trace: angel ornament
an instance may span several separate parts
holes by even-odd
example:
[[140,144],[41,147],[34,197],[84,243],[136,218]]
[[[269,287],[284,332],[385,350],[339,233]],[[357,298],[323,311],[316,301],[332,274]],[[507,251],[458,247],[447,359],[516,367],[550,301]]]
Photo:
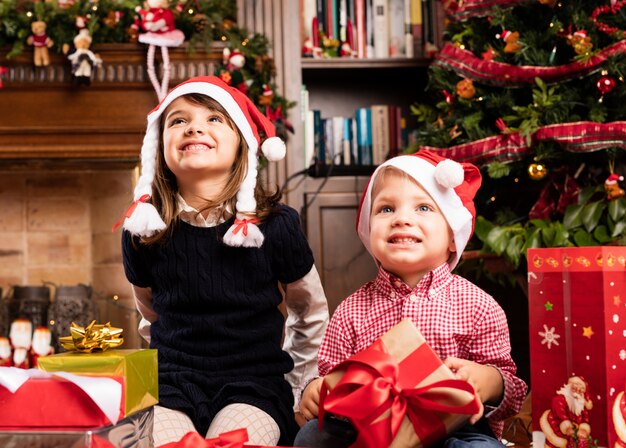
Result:
[[[170,65],[168,48],[181,46],[185,39],[183,32],[175,28],[174,17],[172,10],[169,7],[167,0],[146,0],[146,8],[137,7],[136,11],[139,15],[133,27],[139,31],[138,41],[149,45],[147,56],[147,70],[149,78],[157,94],[159,101],[163,99],[167,93],[168,89],[170,73]],[[159,82],[156,72],[154,62],[156,47],[160,47],[161,51],[163,67],[163,73],[162,80]]]

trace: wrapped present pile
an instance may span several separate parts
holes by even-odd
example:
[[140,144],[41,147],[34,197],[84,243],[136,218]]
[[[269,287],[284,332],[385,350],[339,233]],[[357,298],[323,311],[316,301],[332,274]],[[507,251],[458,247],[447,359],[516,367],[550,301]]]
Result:
[[93,322],[84,328],[72,324],[72,335],[62,339],[63,346],[71,351],[38,358],[38,369],[18,369],[14,367],[0,367],[0,431],[15,429],[36,431],[49,430],[76,430],[114,425],[120,421],[152,406],[158,402],[158,371],[156,350],[131,350],[115,349],[123,343],[122,330],[106,325],[98,325]]

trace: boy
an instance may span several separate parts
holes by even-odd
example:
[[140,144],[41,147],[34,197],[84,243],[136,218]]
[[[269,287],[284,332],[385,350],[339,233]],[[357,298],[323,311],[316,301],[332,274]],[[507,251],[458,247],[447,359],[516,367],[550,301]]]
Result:
[[[515,375],[516,367],[511,357],[508,327],[504,312],[492,297],[470,282],[451,273],[471,236],[475,217],[473,198],[481,183],[480,171],[471,164],[460,164],[423,149],[415,154],[392,158],[376,169],[364,193],[357,219],[358,235],[379,266],[378,278],[366,284],[341,303],[333,315],[321,345],[318,362],[320,375],[325,375],[336,365],[369,346],[402,319],[409,318],[416,324],[428,343],[458,378],[468,381],[474,387],[484,406],[466,425],[441,443],[446,447],[471,445],[480,447],[503,446],[496,438],[501,437],[504,419],[518,412],[526,395],[527,385]],[[322,433],[316,431],[320,388],[322,379],[318,378],[310,383],[304,391],[300,407],[303,416],[310,421],[301,429],[295,445],[333,447],[348,446],[356,436],[349,423],[337,418],[325,419]]]

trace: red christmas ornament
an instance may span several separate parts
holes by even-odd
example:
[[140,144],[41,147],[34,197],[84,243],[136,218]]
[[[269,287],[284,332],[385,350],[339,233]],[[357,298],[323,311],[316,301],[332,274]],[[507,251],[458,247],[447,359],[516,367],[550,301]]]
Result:
[[443,89],[442,92],[444,94],[446,103],[448,104],[452,104],[454,99],[453,95],[449,92],[447,90]]
[[616,85],[616,80],[611,77],[606,75],[602,75],[598,80],[596,85],[602,95],[606,94],[610,92],[614,89]]

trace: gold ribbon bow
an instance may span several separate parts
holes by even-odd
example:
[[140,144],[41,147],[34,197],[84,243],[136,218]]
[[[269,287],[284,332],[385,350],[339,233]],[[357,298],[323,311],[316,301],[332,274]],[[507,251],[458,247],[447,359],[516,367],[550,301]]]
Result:
[[82,327],[73,322],[71,323],[70,330],[71,335],[62,337],[59,340],[61,344],[66,350],[90,353],[93,351],[104,351],[110,348],[116,348],[122,345],[124,341],[122,336],[123,329],[110,326],[109,322],[103,325],[97,324],[94,319],[88,326]]

